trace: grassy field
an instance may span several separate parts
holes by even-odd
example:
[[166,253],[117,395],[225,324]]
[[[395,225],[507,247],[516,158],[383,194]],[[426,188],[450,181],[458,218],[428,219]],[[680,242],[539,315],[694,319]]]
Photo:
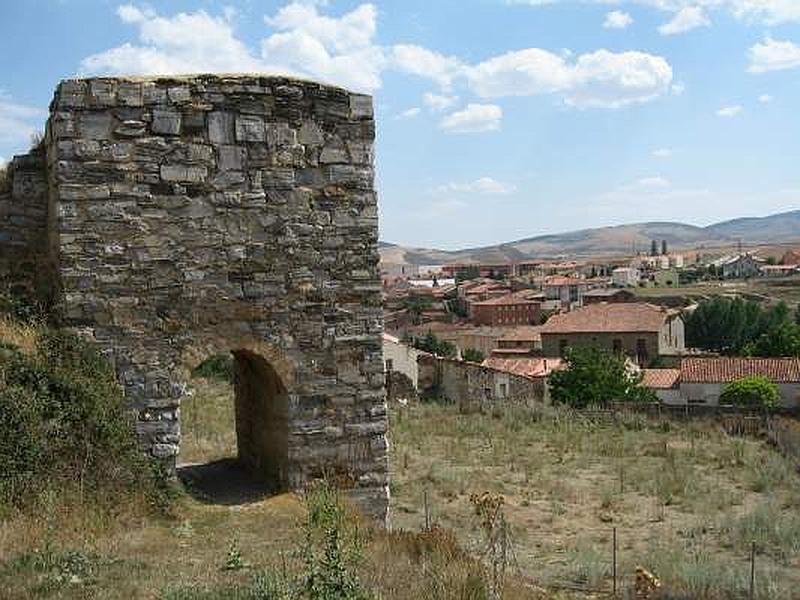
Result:
[[662,296],[683,296],[694,299],[723,294],[736,294],[752,299],[770,302],[784,301],[791,306],[800,305],[800,276],[790,278],[762,278],[747,280],[738,280],[707,282],[673,288],[635,288],[636,294],[645,298],[652,298]]
[[[619,572],[626,586],[636,565],[643,564],[677,589],[696,593],[696,598],[722,598],[746,588],[750,542],[757,541],[757,598],[789,598],[800,583],[800,488],[791,466],[760,440],[733,438],[699,424],[649,427],[637,417],[620,424],[597,425],[564,413],[459,414],[456,407],[420,404],[392,410],[392,532],[374,531],[363,525],[362,557],[357,570],[363,587],[378,599],[487,599],[491,578],[485,561],[486,539],[469,495],[487,492],[504,496],[502,511],[509,524],[509,573],[502,597],[506,599],[594,598],[610,588],[612,528],[618,528]],[[0,513],[0,598],[7,599],[62,598],[201,600],[281,598],[264,582],[303,572],[305,504],[301,495],[251,496],[223,500],[191,490],[177,499],[171,515],[155,518],[119,507],[89,507],[69,498],[42,497],[34,514]],[[182,463],[204,463],[232,457],[236,451],[231,386],[195,379],[193,396],[182,404]],[[423,533],[425,493],[434,529]],[[18,331],[20,344],[30,332]]]
[[789,463],[761,440],[735,438],[703,424],[649,426],[636,415],[619,424],[598,424],[558,412],[541,415],[510,411],[495,415],[460,415],[454,407],[418,404],[392,413],[393,522],[397,527],[417,528],[424,519],[424,493],[435,521],[457,533],[461,544],[478,554],[482,549],[481,537],[474,528],[470,494],[488,491],[504,495],[516,563],[523,575],[546,587],[609,590],[612,565],[612,530],[617,528],[619,572],[629,586],[636,566],[649,568],[673,588],[697,597],[737,597],[748,588],[750,543],[756,541],[757,591],[758,598],[793,598],[800,585],[800,480]]

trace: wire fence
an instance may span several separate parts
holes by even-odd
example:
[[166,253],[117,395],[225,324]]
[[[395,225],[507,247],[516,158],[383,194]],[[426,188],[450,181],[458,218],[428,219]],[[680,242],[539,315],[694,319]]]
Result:
[[[492,598],[501,598],[505,579],[510,577],[536,588],[578,592],[602,597],[635,600],[667,599],[698,600],[709,598],[725,598],[745,600],[773,600],[777,598],[797,598],[791,591],[791,583],[781,596],[781,582],[774,581],[774,572],[760,566],[759,559],[763,550],[754,540],[749,543],[745,552],[740,552],[727,561],[725,572],[721,573],[716,563],[707,556],[714,550],[705,547],[702,541],[691,547],[667,549],[669,567],[662,572],[657,565],[648,564],[651,557],[641,552],[636,543],[643,533],[641,529],[612,526],[583,528],[582,533],[586,538],[605,541],[582,544],[578,549],[565,544],[559,549],[554,549],[553,536],[518,537],[519,531],[511,527],[502,511],[498,511],[490,525],[478,510],[475,529],[484,534],[470,540],[468,550],[484,564]],[[430,493],[425,488],[422,499],[422,529],[428,531],[437,527],[436,510]],[[543,547],[549,550],[530,550]]]

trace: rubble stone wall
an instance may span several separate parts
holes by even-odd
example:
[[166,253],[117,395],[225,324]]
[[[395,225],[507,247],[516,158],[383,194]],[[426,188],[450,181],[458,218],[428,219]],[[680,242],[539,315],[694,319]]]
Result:
[[[351,496],[370,514],[384,519],[388,502],[387,421],[381,341],[382,323],[377,244],[377,205],[373,182],[373,145],[375,130],[371,98],[315,83],[273,77],[204,75],[184,78],[64,80],[55,92],[47,133],[50,236],[60,291],[58,309],[66,324],[91,334],[112,360],[137,418],[137,431],[146,450],[173,468],[180,448],[180,404],[187,370],[213,354],[232,351],[237,361],[260,361],[268,366],[237,365],[237,372],[276,374],[280,382],[249,380],[247,397],[262,397],[269,389],[285,391],[285,440],[263,440],[260,452],[281,446],[287,454],[269,463],[293,489],[319,476],[331,476],[349,487]],[[237,399],[238,416],[283,414],[263,407],[242,413]]]
[[543,378],[530,378],[465,361],[441,358],[431,355],[419,356],[419,390],[423,395],[435,396],[458,404],[460,409],[466,412],[483,411],[510,406],[529,407],[544,403],[546,399],[546,386]]
[[51,295],[52,273],[50,269],[50,255],[48,245],[48,183],[44,148],[40,147],[28,154],[15,157],[6,167],[6,179],[0,183],[0,289],[26,299],[47,302]]

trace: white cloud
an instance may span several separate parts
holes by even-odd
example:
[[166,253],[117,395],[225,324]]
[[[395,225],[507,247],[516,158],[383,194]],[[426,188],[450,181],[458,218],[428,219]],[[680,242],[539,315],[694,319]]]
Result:
[[649,101],[667,92],[672,79],[672,69],[664,58],[640,52],[628,52],[618,53],[602,50],[579,56],[574,64],[570,64],[562,57],[539,48],[530,48],[525,50],[510,52],[490,59],[467,69],[466,74],[470,85],[474,92],[482,97],[523,96],[556,93],[562,94],[567,104],[579,107],[617,108],[632,103]]
[[789,22],[800,22],[800,3],[795,0],[728,0],[734,14],[737,18],[769,25],[776,25]]
[[634,21],[630,14],[620,11],[615,10],[606,14],[604,24],[603,22],[603,27],[609,29],[624,29],[631,25]]
[[443,55],[420,46],[409,44],[400,44],[393,47],[391,53],[392,65],[399,70],[429,79],[446,88],[450,86],[456,77],[460,75],[462,68],[461,62],[456,58]]
[[423,103],[432,110],[437,111],[443,111],[455,105],[459,100],[458,96],[441,95],[432,93],[425,93],[423,96]]
[[772,71],[790,69],[800,66],[800,46],[790,41],[780,41],[767,37],[763,43],[758,43],[751,47],[748,52],[750,60],[750,65],[748,70],[753,73],[761,73]]
[[660,26],[657,30],[663,35],[673,35],[683,33],[699,27],[705,27],[710,26],[711,22],[706,16],[702,8],[698,6],[688,6],[678,11],[669,22]]
[[743,111],[743,107],[740,105],[731,105],[727,106],[724,106],[717,110],[716,112],[717,116],[729,118],[734,117],[738,115]]
[[11,97],[0,90],[0,142],[3,152],[24,152],[29,146],[33,135],[43,130],[47,114],[45,110],[15,102]]
[[262,66],[260,61],[249,52],[245,45],[234,36],[231,22],[227,18],[211,16],[203,10],[193,13],[179,13],[173,17],[162,17],[149,10],[142,10],[130,4],[118,7],[117,14],[124,23],[137,26],[140,45],[126,44],[85,58],[81,64],[81,72],[95,74],[160,74],[215,71],[248,71],[259,70]]
[[773,96],[772,96],[768,94],[763,94],[758,97],[758,101],[763,104],[767,104],[772,102],[774,100]]
[[667,158],[671,158],[674,152],[669,148],[659,148],[652,151],[653,157],[666,159]]
[[457,111],[446,116],[440,121],[440,128],[449,133],[469,133],[499,130],[502,117],[502,110],[499,106],[490,104],[468,104],[463,110]]
[[686,89],[686,85],[682,82],[675,82],[670,87],[670,93],[675,96],[679,96],[683,94]]
[[625,189],[649,189],[666,188],[672,186],[669,180],[661,176],[652,176],[639,179],[633,185],[625,186]]
[[450,192],[465,193],[470,193],[488,195],[507,195],[515,192],[517,188],[512,184],[501,182],[489,177],[482,177],[473,181],[465,183],[457,183],[453,182],[437,187],[434,191],[437,193],[446,193]]
[[561,3],[579,3],[613,5],[635,4],[649,7],[672,13],[677,13],[687,8],[699,8],[707,10],[717,10],[726,12],[747,23],[757,24],[774,25],[791,22],[800,22],[800,3],[796,0],[506,0],[506,4],[516,4],[534,6]]
[[412,107],[400,113],[396,118],[399,119],[409,119],[417,117],[420,114],[421,110],[419,107]]
[[277,32],[261,40],[261,52],[258,56],[234,35],[231,11],[225,11],[224,16],[213,16],[202,10],[192,13],[180,13],[171,17],[163,17],[151,10],[128,4],[117,9],[120,20],[138,28],[139,44],[130,43],[86,57],[81,64],[81,72],[95,74],[159,74],[205,72],[232,72],[261,71],[308,76],[365,91],[372,91],[381,86],[381,73],[387,62],[383,49],[372,42],[376,33],[376,10],[372,4],[364,4],[338,18],[320,16],[314,3],[291,2],[279,10],[276,15],[264,19]]

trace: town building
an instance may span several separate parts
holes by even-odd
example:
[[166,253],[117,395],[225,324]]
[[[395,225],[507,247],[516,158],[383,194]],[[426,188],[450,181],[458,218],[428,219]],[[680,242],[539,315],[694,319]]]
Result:
[[555,275],[545,277],[536,281],[535,284],[539,285],[545,296],[545,303],[542,308],[546,310],[563,309],[568,310],[574,306],[582,304],[583,294],[590,289],[592,284],[588,281],[584,279]]
[[800,250],[788,250],[783,256],[781,260],[781,264],[786,265],[793,265],[797,266],[800,265]]
[[651,389],[656,395],[660,402],[667,405],[681,405],[685,403],[682,398],[680,392],[680,383],[681,369],[642,369],[641,373],[642,375],[641,385]]
[[620,267],[612,270],[612,285],[619,287],[637,287],[641,276],[640,270],[629,267]]
[[800,273],[800,265],[792,264],[784,265],[765,265],[761,267],[761,274],[765,277],[775,278],[776,277],[788,277]]
[[635,302],[637,298],[635,294],[627,289],[617,288],[599,288],[586,291],[583,295],[583,302],[584,306],[592,304],[604,303],[622,303]]
[[716,267],[720,275],[726,279],[736,279],[756,277],[760,275],[761,268],[764,263],[764,260],[749,253],[739,254],[739,255],[723,257],[711,263],[712,266]]
[[536,295],[528,293],[529,289],[521,292],[513,293],[471,304],[471,321],[478,326],[506,326],[539,324],[541,318],[541,309],[543,298],[541,294]]
[[745,378],[755,376],[766,377],[777,385],[782,403],[785,408],[800,408],[800,358],[756,358],[724,357],[722,358],[684,358],[681,363],[680,388],[682,400],[689,404],[718,405],[721,393],[726,384]]
[[540,356],[542,352],[541,326],[522,326],[520,327],[514,327],[496,341],[497,346],[492,352],[492,356],[500,357],[507,356],[532,356],[536,355]]
[[562,356],[567,348],[586,346],[602,349],[629,356],[641,367],[660,357],[678,355],[685,351],[684,324],[679,312],[645,303],[602,303],[589,305],[571,312],[553,315],[540,329],[543,355],[553,357]]

